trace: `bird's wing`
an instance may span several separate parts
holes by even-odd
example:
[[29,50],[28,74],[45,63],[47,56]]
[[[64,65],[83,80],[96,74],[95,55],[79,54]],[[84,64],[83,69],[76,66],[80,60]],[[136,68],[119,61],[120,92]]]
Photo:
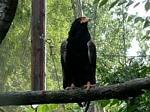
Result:
[[96,49],[95,45],[92,41],[91,39],[90,42],[89,40],[87,44],[88,48],[88,56],[90,63],[91,64],[96,67]]
[[67,49],[66,49],[68,41],[67,43],[67,41],[63,41],[61,45],[61,60],[64,64],[66,61],[66,59]]
[[67,64],[66,66],[66,62],[67,48],[66,50],[67,44],[69,42],[65,41],[63,42],[62,42],[60,51],[61,55],[61,63],[62,67],[63,81],[63,87],[66,88],[67,80],[67,75],[66,77],[67,72],[66,74],[67,70],[66,72],[67,67],[66,69]]
[[90,40],[90,42],[89,40],[87,44],[88,48],[88,56],[91,67],[90,71],[90,75],[88,81],[89,79],[92,84],[94,84],[96,83],[95,73],[96,71],[96,47],[94,43]]

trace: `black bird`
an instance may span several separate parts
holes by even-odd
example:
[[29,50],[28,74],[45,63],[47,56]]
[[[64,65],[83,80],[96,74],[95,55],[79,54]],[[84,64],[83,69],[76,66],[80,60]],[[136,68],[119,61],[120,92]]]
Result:
[[[62,43],[61,46],[61,60],[63,76],[63,87],[64,89],[77,87],[82,88],[82,87],[86,87],[87,91],[91,87],[95,86],[96,80],[95,76],[96,64],[96,48],[94,43],[92,42],[90,34],[87,26],[89,19],[86,17],[80,17],[73,22],[69,32],[67,40]],[[81,106],[82,106],[80,102],[79,104]]]

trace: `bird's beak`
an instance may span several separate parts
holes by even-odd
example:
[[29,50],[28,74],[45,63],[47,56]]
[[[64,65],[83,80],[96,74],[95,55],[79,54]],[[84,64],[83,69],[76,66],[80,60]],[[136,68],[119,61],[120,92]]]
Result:
[[85,17],[81,18],[80,24],[81,23],[86,23],[90,21],[92,19]]

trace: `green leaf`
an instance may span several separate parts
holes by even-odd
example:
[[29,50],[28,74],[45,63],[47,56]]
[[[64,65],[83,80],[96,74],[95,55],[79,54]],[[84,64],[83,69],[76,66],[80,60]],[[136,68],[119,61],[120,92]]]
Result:
[[102,100],[101,105],[103,107],[107,106],[111,101],[109,100]]
[[150,21],[147,19],[146,18],[144,25],[143,24],[143,29],[150,26]]
[[122,107],[117,111],[120,112],[126,112],[126,108],[124,106]]
[[118,4],[118,6],[122,5],[128,1],[124,0],[121,0]]
[[128,15],[129,14],[125,12],[124,14],[123,12],[123,19],[126,19]]
[[147,32],[146,30],[146,35],[149,35],[150,34],[150,30],[148,30]]
[[[150,30],[146,31],[146,33],[143,37],[143,39],[149,40],[150,38]],[[142,72],[143,74],[143,71]]]
[[150,40],[150,36],[146,35],[142,37],[144,38],[142,39]]
[[140,22],[138,21],[144,22],[144,19],[141,17],[137,17],[136,19],[135,17],[134,23]]
[[119,101],[115,99],[110,102],[110,106],[112,106],[118,104],[119,102]]
[[128,22],[135,18],[135,15],[132,15],[128,16],[127,22],[128,20]]
[[150,1],[148,0],[147,1],[145,4],[145,9],[147,12],[150,8]]
[[102,0],[100,3],[99,7],[103,6],[104,5],[109,1],[107,0]]
[[109,10],[115,6],[119,1],[120,0],[117,0],[115,1],[110,5]]
[[98,4],[100,1],[101,0],[94,0],[93,4]]
[[133,4],[134,2],[131,0],[127,3],[126,7],[127,7]]

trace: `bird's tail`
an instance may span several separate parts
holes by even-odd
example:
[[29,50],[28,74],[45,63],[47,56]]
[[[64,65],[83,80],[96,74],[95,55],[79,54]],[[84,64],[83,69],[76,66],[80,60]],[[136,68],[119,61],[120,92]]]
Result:
[[90,101],[86,101],[88,102],[79,102],[78,105],[83,108],[84,106],[85,108],[84,112],[87,112],[89,108],[90,104]]

